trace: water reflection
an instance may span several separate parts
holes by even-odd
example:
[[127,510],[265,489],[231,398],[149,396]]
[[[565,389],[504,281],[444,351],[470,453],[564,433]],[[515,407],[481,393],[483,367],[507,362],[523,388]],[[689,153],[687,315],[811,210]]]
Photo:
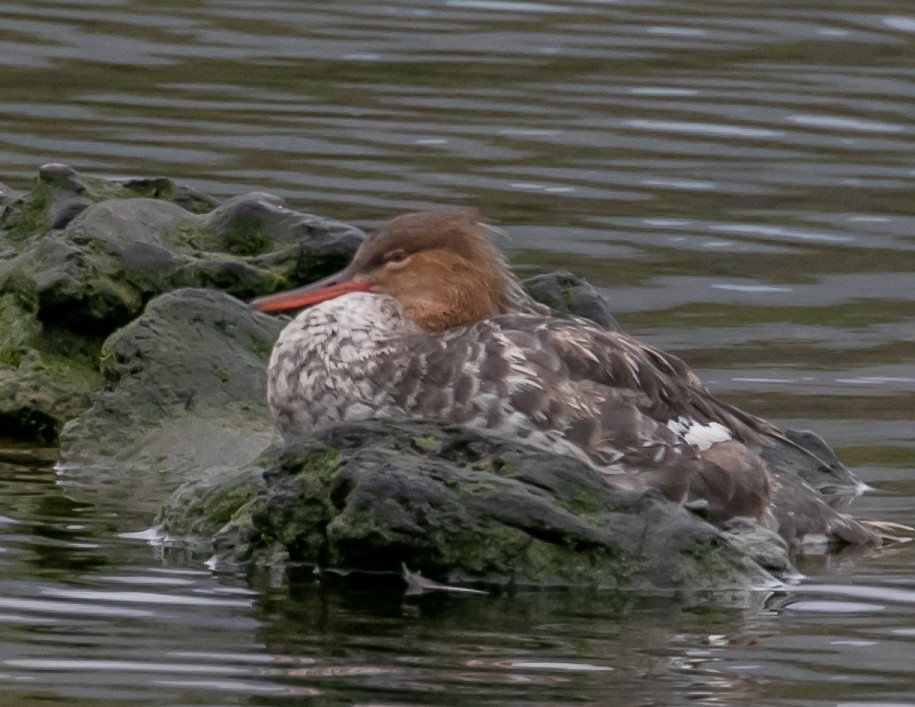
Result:
[[[626,704],[739,703],[758,704],[771,680],[817,686],[834,666],[855,657],[858,677],[898,683],[903,672],[878,658],[908,648],[913,636],[915,584],[893,573],[893,560],[904,573],[912,562],[906,550],[847,561],[832,557],[815,571],[832,574],[836,582],[804,583],[777,593],[718,593],[677,599],[613,592],[522,590],[487,597],[432,594],[406,599],[399,577],[318,578],[305,571],[276,588],[267,574],[247,580],[200,570],[200,561],[139,540],[127,541],[112,532],[119,522],[111,513],[94,513],[88,505],[69,502],[48,467],[1,467],[2,512],[9,520],[0,526],[0,626],[0,681],[10,689],[25,678],[35,688],[15,694],[88,700],[100,705],[138,697],[172,703],[204,699],[231,704],[253,697],[315,697],[327,700],[374,700],[453,704],[455,699],[486,703],[525,700],[565,703],[600,700],[611,694]],[[847,585],[841,575],[856,572],[860,581]],[[100,561],[96,564],[84,562],[87,551]],[[58,540],[45,548],[48,535]]]

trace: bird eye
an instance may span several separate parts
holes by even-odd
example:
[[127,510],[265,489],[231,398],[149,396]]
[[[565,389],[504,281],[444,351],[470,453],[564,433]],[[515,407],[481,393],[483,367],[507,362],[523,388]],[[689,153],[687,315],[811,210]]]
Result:
[[392,251],[391,251],[385,255],[384,260],[385,263],[398,263],[402,262],[407,259],[407,254],[405,250],[401,249],[397,249]]

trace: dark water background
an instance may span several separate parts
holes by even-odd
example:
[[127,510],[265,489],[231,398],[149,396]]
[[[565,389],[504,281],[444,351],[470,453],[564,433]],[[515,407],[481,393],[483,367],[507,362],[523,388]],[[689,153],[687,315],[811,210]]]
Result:
[[[508,229],[511,261],[526,274],[562,267],[583,274],[600,286],[626,329],[685,357],[717,393],[776,422],[818,430],[874,489],[854,505],[860,516],[915,522],[915,5],[904,0],[638,1],[399,0],[391,3],[200,0],[8,0],[0,5],[0,182],[26,190],[41,163],[58,161],[99,176],[166,175],[222,198],[254,189],[280,194],[291,206],[368,227],[406,210],[471,204]],[[144,540],[151,518],[131,511],[131,501],[62,488],[52,468],[53,453],[4,446],[0,466],[0,704],[13,705],[376,703],[577,704],[915,705],[915,546],[866,557],[810,558],[804,583],[779,594],[683,603],[656,597],[526,591],[512,597],[404,599],[395,588],[332,589],[313,580],[213,575],[198,558]]]

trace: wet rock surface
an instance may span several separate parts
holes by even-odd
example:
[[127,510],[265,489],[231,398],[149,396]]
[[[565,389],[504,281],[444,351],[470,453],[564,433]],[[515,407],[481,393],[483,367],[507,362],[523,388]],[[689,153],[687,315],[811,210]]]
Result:
[[608,303],[589,282],[567,271],[557,271],[532,277],[524,281],[525,288],[533,298],[555,310],[574,314],[587,318],[610,330],[621,331],[620,327],[612,314]]
[[[655,492],[635,493],[612,489],[595,472],[572,459],[558,457],[434,422],[368,421],[332,427],[308,441],[270,448],[248,467],[188,484],[175,494],[162,514],[163,527],[168,534],[211,541],[221,563],[302,563],[315,567],[398,573],[404,566],[445,582],[648,588],[716,588],[756,586],[773,579],[755,557],[744,552],[724,533]],[[778,570],[788,565],[784,545],[775,540],[767,558]]]
[[62,164],[44,165],[32,190],[18,195],[4,188],[0,203],[0,429],[4,435],[53,442],[65,422],[88,408],[90,393],[99,387],[98,358],[105,337],[135,319],[154,296],[183,287],[214,287],[244,298],[309,281],[342,267],[364,236],[360,230],[336,221],[288,210],[280,199],[269,194],[249,193],[218,204],[207,196],[164,179],[113,181],[84,176]]

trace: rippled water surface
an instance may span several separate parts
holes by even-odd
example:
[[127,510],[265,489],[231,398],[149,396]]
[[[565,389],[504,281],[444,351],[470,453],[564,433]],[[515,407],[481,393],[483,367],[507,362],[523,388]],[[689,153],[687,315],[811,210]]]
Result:
[[[907,0],[834,0],[828,2],[414,0],[385,3],[264,1],[9,0],[0,7],[0,179],[11,189],[27,189],[41,163],[56,161],[101,176],[167,175],[220,197],[256,190],[278,193],[296,208],[371,227],[401,211],[455,205],[475,205],[510,233],[504,245],[519,271],[570,268],[601,287],[625,328],[686,358],[717,393],[781,424],[817,429],[874,489],[854,505],[856,514],[905,523],[915,522],[915,6]],[[3,704],[278,704],[313,699],[315,703],[915,705],[915,548],[910,544],[870,557],[809,558],[806,581],[777,594],[678,603],[659,598],[525,591],[510,597],[403,597],[398,585],[337,587],[305,575],[289,582],[212,574],[197,556],[149,544],[143,533],[152,520],[124,501],[69,488],[53,472],[53,451],[0,446],[0,688]]]

